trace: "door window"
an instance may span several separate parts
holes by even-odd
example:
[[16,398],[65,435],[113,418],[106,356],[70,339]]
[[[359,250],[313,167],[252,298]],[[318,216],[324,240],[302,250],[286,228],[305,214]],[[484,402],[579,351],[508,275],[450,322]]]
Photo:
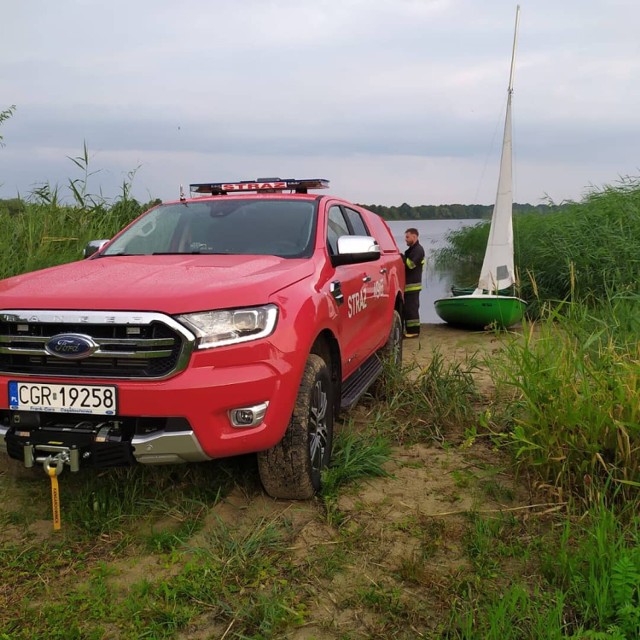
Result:
[[360,214],[356,211],[345,206],[344,210],[346,214],[348,220],[352,228],[354,236],[355,235],[369,236],[370,234],[367,229],[365,224]]
[[341,209],[337,206],[333,206],[329,209],[327,232],[327,244],[330,255],[337,255],[337,242],[339,237],[347,235],[351,235],[348,226]]

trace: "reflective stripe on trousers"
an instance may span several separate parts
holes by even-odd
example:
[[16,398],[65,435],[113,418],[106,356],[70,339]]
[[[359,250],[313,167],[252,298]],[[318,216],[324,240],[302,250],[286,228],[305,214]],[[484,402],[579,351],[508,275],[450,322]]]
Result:
[[419,298],[420,290],[405,292],[404,309],[403,318],[405,332],[411,334],[418,334],[420,330],[419,305]]

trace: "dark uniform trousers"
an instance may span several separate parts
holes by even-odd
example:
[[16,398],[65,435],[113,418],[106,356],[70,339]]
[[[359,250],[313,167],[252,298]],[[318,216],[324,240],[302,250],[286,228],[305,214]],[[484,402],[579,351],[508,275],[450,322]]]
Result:
[[423,267],[425,263],[425,253],[423,247],[417,242],[406,250],[404,256],[406,280],[404,303],[404,326],[405,334],[412,336],[419,335],[420,331],[419,302],[420,292],[422,288],[422,277]]
[[412,335],[418,335],[420,332],[419,301],[420,291],[410,291],[405,293],[404,304],[404,315],[405,333]]

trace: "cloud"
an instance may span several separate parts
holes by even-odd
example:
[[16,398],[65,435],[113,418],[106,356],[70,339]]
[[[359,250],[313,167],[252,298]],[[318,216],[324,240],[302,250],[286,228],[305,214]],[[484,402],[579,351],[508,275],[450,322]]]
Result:
[[[41,0],[8,6],[0,27],[5,51],[0,66],[7,101],[19,107],[14,117],[2,125],[7,148],[0,150],[0,197],[8,197],[40,180],[64,181],[71,167],[65,155],[77,155],[85,139],[99,162],[107,162],[101,178],[115,189],[127,172],[141,164],[140,190],[168,197],[164,187],[188,165],[191,176],[200,160],[205,179],[214,179],[211,169],[233,168],[237,178],[273,172],[277,167],[319,169],[340,177],[347,192],[358,195],[368,187],[383,202],[429,203],[431,196],[472,203],[479,175],[497,164],[511,48],[514,6],[502,0],[400,0],[394,3],[380,0],[247,0],[243,2],[186,0],[178,6],[165,0],[115,1],[81,0],[55,5]],[[616,175],[636,172],[640,124],[639,58],[635,28],[640,17],[640,6],[628,0],[614,0],[606,5],[578,0],[523,2],[514,102],[515,155],[525,197],[533,200],[552,189],[577,198],[584,184],[615,179]],[[567,189],[555,186],[564,174]]]

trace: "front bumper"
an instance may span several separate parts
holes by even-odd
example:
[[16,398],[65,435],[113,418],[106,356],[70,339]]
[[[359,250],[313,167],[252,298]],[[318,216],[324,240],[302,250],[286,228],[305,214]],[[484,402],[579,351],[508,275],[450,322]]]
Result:
[[167,432],[166,431],[139,436],[135,436],[132,440],[133,454],[138,462],[148,464],[166,464],[186,462],[196,462],[211,459],[203,451],[193,431],[177,432]]
[[[210,459],[203,451],[193,431],[172,432],[163,430],[144,435],[135,436],[130,440],[125,439],[111,440],[101,438],[99,428],[79,439],[77,432],[73,435],[49,431],[43,439],[39,433],[21,431],[16,428],[0,427],[0,451],[22,461],[26,467],[31,467],[38,463],[43,463],[45,459],[60,455],[73,471],[78,471],[81,463],[99,467],[107,467],[127,465],[135,461],[145,464],[169,464],[204,461]],[[54,435],[56,444],[51,444],[45,438]]]
[[[147,464],[160,464],[211,459],[255,452],[272,447],[281,440],[292,413],[302,371],[294,352],[287,354],[278,350],[267,340],[235,346],[195,352],[185,370],[169,379],[158,381],[132,380],[104,380],[118,387],[118,414],[114,416],[92,416],[87,423],[87,416],[76,414],[29,414],[27,422],[35,420],[37,431],[43,423],[49,431],[38,436],[41,446],[52,440],[65,448],[78,447],[90,454],[87,459],[98,460],[103,453],[113,464],[101,464],[97,466],[112,466],[136,461]],[[2,375],[0,379],[0,448],[7,450],[10,456],[22,458],[19,447],[34,447],[34,429],[21,428],[8,408],[8,384],[10,380],[65,384],[87,384],[85,380]],[[256,405],[269,402],[263,421],[252,427],[234,427],[228,413],[237,408]],[[107,445],[98,438],[98,432],[108,424],[116,426],[108,434],[110,459],[106,454]],[[91,384],[101,384],[100,380],[92,379]],[[87,431],[86,437],[81,435],[82,428]],[[33,456],[38,456],[37,446]]]

